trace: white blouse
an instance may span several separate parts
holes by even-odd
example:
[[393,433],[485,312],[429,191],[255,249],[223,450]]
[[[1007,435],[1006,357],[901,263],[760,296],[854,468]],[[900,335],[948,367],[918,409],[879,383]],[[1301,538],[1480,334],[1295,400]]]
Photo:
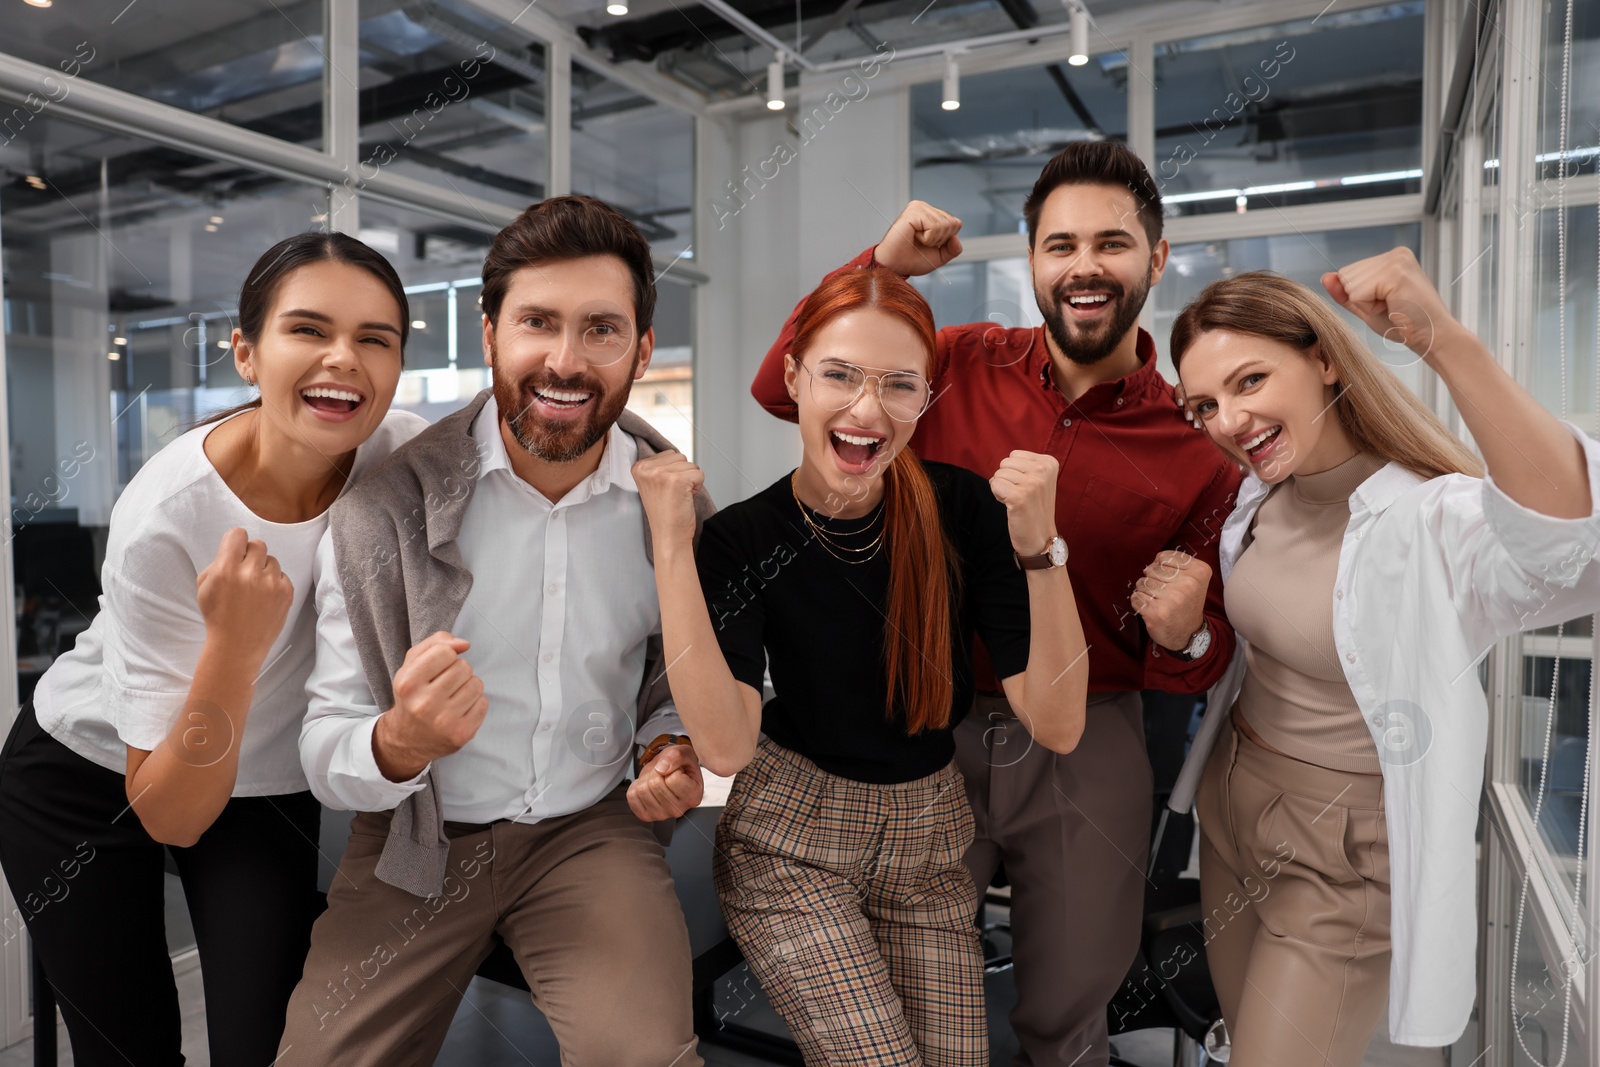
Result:
[[[1593,511],[1585,518],[1559,519],[1528,510],[1504,494],[1492,481],[1455,474],[1425,480],[1392,462],[1363,482],[1353,493],[1332,596],[1335,642],[1345,674],[1380,754],[1390,851],[1392,956],[1389,1013],[1392,1040],[1421,1047],[1451,1045],[1464,1030],[1474,1001],[1477,927],[1475,846],[1489,713],[1475,666],[1499,639],[1600,610],[1600,445],[1567,422],[1585,451]],[[1241,686],[1246,662],[1243,636],[1227,671],[1209,693],[1207,711],[1168,805],[1178,812],[1190,810],[1205,761]],[[1220,566],[1225,583],[1241,553],[1244,533],[1270,487],[1251,474],[1221,532]]]
[[[314,554],[328,523],[326,513],[304,522],[285,524],[260,519],[230,490],[204,452],[203,442],[216,423],[187,431],[151,458],[130,481],[112,511],[97,615],[71,651],[57,659],[38,682],[33,703],[41,727],[79,755],[118,774],[126,770],[126,747],[153,750],[165,740],[182,710],[205,639],[205,624],[197,602],[197,575],[214,560],[223,534],[237,526],[265,544],[295,588],[286,622],[263,663],[242,737],[206,739],[218,758],[233,744],[241,746],[235,796],[280,794],[308,789],[298,754],[298,734],[307,707],[305,687],[315,656],[315,617],[312,595]],[[347,486],[372,465],[429,424],[412,412],[390,411],[370,439],[359,447]]]

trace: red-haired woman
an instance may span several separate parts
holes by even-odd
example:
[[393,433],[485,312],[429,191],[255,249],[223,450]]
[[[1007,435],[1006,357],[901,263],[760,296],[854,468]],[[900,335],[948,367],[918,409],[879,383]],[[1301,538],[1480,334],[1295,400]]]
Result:
[[[887,269],[867,268],[836,275],[812,294],[800,314],[785,377],[798,408],[804,453],[799,468],[767,489],[713,516],[693,551],[691,498],[702,482],[698,468],[673,452],[642,461],[634,470],[653,531],[666,656],[674,698],[704,766],[722,775],[739,772],[717,833],[715,876],[724,915],[746,958],[811,1064],[986,1065],[988,1061],[976,888],[961,860],[975,830],[954,756],[952,728],[972,702],[971,638],[981,634],[1008,696],[1039,744],[1070,752],[1082,732],[1087,679],[1084,640],[1053,519],[1057,463],[1046,456],[1014,451],[988,481],[960,467],[920,462],[906,446],[938,383],[935,331],[929,306],[908,282]],[[777,698],[762,707],[763,668],[768,667]]]

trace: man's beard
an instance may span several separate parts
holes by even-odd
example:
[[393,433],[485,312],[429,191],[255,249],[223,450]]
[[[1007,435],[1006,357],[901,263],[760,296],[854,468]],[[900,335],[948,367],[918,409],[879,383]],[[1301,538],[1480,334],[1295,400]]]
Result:
[[[1109,356],[1136,323],[1149,294],[1153,272],[1153,263],[1148,267],[1142,283],[1130,294],[1116,281],[1105,277],[1095,282],[1058,288],[1053,294],[1042,292],[1035,286],[1036,301],[1052,339],[1067,358],[1080,365],[1091,365]],[[1111,293],[1109,300],[1116,305],[1113,315],[1096,327],[1075,334],[1066,321],[1070,313],[1064,305],[1072,293],[1103,291]]]
[[[530,375],[514,382],[501,371],[496,350],[490,346],[494,396],[501,415],[520,446],[531,455],[546,462],[563,463],[576,461],[605,436],[625,408],[631,391],[632,371],[637,365],[639,354],[635,352],[625,384],[613,396],[594,376],[586,375],[568,379],[545,373]],[[536,388],[542,391],[556,390],[593,393],[583,417],[569,421],[554,421],[541,416],[534,408],[530,393]]]

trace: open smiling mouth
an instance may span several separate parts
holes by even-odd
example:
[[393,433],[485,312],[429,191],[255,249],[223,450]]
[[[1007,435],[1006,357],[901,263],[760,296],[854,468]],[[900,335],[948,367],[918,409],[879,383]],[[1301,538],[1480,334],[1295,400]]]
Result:
[[1261,458],[1274,447],[1282,430],[1282,426],[1274,426],[1243,442],[1241,446],[1253,461]]
[[589,391],[530,387],[539,405],[554,412],[573,412],[581,409],[591,402],[596,394]]
[[313,387],[302,391],[301,395],[304,402],[321,417],[337,420],[345,419],[353,415],[364,402],[364,398],[360,393],[350,390],[331,387]]
[[1106,292],[1070,292],[1063,295],[1061,303],[1071,312],[1073,319],[1088,319],[1095,318],[1113,303],[1113,294]]
[[835,430],[829,433],[830,444],[841,466],[852,473],[862,474],[870,470],[879,453],[887,441],[886,437],[874,435],[852,433]]

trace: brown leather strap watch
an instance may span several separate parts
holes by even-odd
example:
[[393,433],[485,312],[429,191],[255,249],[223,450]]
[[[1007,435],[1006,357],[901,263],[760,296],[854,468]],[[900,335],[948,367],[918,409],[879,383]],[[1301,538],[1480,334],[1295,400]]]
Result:
[[1068,549],[1065,540],[1056,534],[1047,544],[1045,551],[1037,555],[1021,556],[1014,551],[1013,555],[1018,568],[1024,570],[1047,569],[1055,567],[1064,567],[1068,558]]
[[693,745],[689,735],[675,734],[662,734],[653,739],[645,748],[636,763],[635,774],[639,773],[667,748],[673,745]]

